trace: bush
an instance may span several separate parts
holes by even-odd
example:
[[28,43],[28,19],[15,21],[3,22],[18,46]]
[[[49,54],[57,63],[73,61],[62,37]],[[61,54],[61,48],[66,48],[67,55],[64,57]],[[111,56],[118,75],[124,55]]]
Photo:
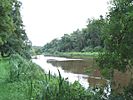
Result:
[[91,47],[86,47],[81,51],[84,52],[93,52],[93,48]]

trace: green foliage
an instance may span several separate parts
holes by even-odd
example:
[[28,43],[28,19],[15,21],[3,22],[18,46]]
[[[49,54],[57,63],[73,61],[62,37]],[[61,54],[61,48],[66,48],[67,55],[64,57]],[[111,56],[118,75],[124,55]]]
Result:
[[0,26],[0,50],[1,56],[5,57],[10,56],[10,54],[18,53],[23,56],[25,56],[25,58],[30,58],[29,52],[28,52],[30,48],[31,43],[30,42],[28,39],[26,34],[24,28],[20,12],[21,3],[19,1],[15,0],[0,0],[0,21],[1,19]]
[[45,56],[57,56],[61,57],[74,58],[94,58],[92,57],[97,58],[99,53],[97,52],[56,52],[58,51],[54,52],[53,54],[49,53],[44,53]]
[[[114,74],[114,70],[116,69],[120,71],[125,72],[128,68],[128,70],[132,70],[133,66],[133,44],[133,27],[132,29],[133,23],[133,15],[132,17],[133,11],[133,4],[132,0],[112,0],[112,6],[105,20],[106,20],[106,26],[104,27],[102,37],[104,41],[105,49],[99,56],[98,61],[99,65],[103,71],[101,72],[108,77],[110,77],[112,83],[112,79]],[[119,94],[114,91],[111,92],[114,94],[110,95],[110,97],[111,99],[116,100],[132,100],[133,98],[133,96],[131,96],[133,87],[133,82],[131,78],[131,84],[127,87],[123,93],[119,93]]]
[[107,24],[104,31],[103,37],[105,42],[104,42],[106,47],[105,48],[105,52],[100,58],[100,66],[103,67],[108,67],[113,68],[124,71],[126,70],[127,66],[132,67],[133,63],[132,64],[133,60],[133,44],[132,46],[133,42],[133,27],[132,29],[133,21],[133,15],[132,17],[133,9],[133,5],[131,0],[112,0],[112,3],[113,7],[111,8],[109,13],[106,19],[107,20]]
[[101,34],[105,22],[101,15],[100,19],[94,19],[88,20],[88,24],[87,27],[81,30],[77,29],[77,30],[70,34],[63,34],[65,35],[60,38],[62,39],[55,39],[51,41],[52,42],[46,44],[43,48],[43,52],[48,52],[53,54],[53,53],[57,51],[60,52],[75,52],[73,51],[79,52],[84,51],[82,52],[86,51],[84,52],[98,51],[103,48],[103,41],[101,37],[102,32]]
[[38,55],[42,54],[42,47],[38,46],[32,46],[32,49],[31,54],[34,55]]
[[[0,81],[7,81],[7,79],[6,79],[9,75],[7,71],[8,68],[9,70],[9,65],[8,67],[9,63],[5,58],[5,60],[1,59],[0,60],[0,74],[1,72],[0,77]],[[6,67],[1,67],[1,66],[5,66]]]
[[101,97],[103,92],[100,94],[99,95],[99,91],[95,94],[93,93],[91,88],[86,90],[81,86],[81,83],[80,85],[78,81],[77,83],[77,81],[72,84],[68,82],[64,79],[62,78],[60,73],[58,69],[59,74],[59,78],[58,76],[57,80],[52,79],[55,78],[49,74],[51,73],[49,73],[48,77],[47,74],[45,78],[48,80],[45,82],[44,83],[45,87],[43,88],[42,92],[38,97],[38,99],[41,98],[40,100],[48,100],[46,99],[53,100],[95,100],[97,98],[99,100],[100,100],[103,98]]
[[32,62],[25,59],[21,56],[18,54],[14,54],[13,56],[12,54],[9,60],[10,66],[10,74],[9,72],[10,76],[9,80],[10,82],[17,81],[21,81],[23,78],[25,81],[26,78],[30,79],[28,78],[32,76],[31,75],[35,72],[32,71],[34,71],[34,67]]

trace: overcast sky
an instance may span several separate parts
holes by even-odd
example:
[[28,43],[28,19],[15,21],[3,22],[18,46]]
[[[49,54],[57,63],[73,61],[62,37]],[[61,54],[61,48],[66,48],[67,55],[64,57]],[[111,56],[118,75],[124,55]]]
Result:
[[19,0],[23,3],[21,13],[22,11],[22,16],[27,34],[30,40],[32,41],[33,45],[43,46],[45,44],[55,38],[58,38],[62,36],[67,33],[71,33],[77,29],[85,28],[88,17],[89,18],[99,18],[100,15],[106,16],[105,15],[108,10],[108,8],[107,1],[110,1],[108,0]]

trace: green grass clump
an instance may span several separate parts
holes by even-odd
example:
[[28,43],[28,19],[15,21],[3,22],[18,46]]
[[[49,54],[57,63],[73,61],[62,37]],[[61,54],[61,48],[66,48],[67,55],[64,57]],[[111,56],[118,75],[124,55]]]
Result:
[[84,58],[97,57],[98,56],[98,52],[66,52],[62,54],[70,56],[73,58]]
[[0,83],[0,100],[28,100],[27,96],[26,95],[26,89],[24,85],[24,83],[20,82],[16,82],[12,83],[4,82],[5,83]]
[[9,69],[8,66],[9,65],[8,60],[7,62],[5,58],[5,60],[1,59],[0,60],[0,82],[1,82],[5,81],[8,76],[8,74],[7,70]]

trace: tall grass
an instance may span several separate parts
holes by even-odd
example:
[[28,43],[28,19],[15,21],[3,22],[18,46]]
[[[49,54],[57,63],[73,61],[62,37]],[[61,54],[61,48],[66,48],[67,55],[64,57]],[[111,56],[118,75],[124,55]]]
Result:
[[88,89],[86,89],[79,84],[80,83],[76,81],[72,84],[67,81],[63,78],[62,78],[59,69],[58,71],[59,75],[58,77],[56,76],[51,76],[50,71],[48,75],[45,75],[45,80],[43,82],[43,86],[44,86],[41,93],[39,93],[41,94],[37,96],[38,100],[93,100],[97,99],[98,100],[102,100],[102,99],[101,96],[102,98],[102,93],[101,94],[98,92],[102,92],[101,91],[95,92],[95,93],[93,92],[94,90],[90,88]]

